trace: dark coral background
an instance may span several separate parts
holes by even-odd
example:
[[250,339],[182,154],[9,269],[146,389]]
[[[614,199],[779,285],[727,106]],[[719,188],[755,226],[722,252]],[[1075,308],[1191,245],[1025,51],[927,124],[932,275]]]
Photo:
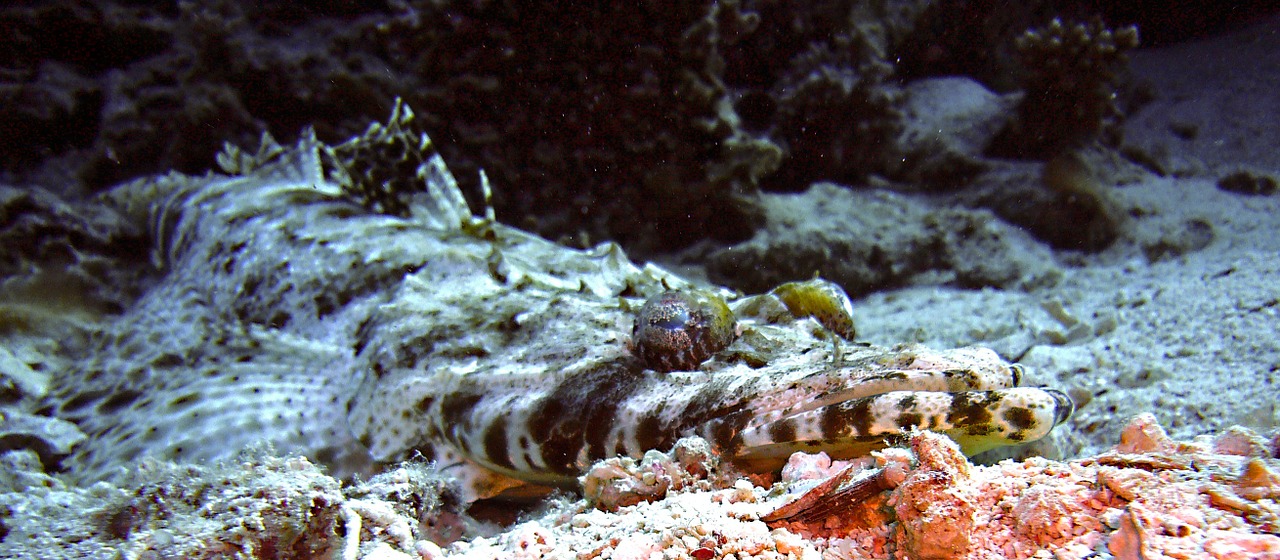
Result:
[[821,179],[856,185],[869,176],[911,177],[893,140],[902,122],[896,107],[898,88],[907,79],[964,74],[1001,93],[1025,87],[1028,70],[1013,50],[1014,38],[1058,16],[1083,22],[1096,17],[1114,27],[1136,22],[1146,45],[1179,41],[1248,21],[1270,9],[1267,2],[1183,2],[1175,12],[1165,2],[1013,2],[944,0],[891,2],[701,1],[610,3],[429,2],[424,0],[295,2],[114,2],[7,2],[0,12],[0,180],[13,185],[38,185],[70,197],[91,194],[128,178],[170,170],[203,174],[225,140],[251,147],[265,130],[286,143],[310,125],[324,141],[341,141],[386,115],[397,95],[410,103],[471,196],[476,196],[477,169],[484,168],[494,184],[499,219],[576,246],[613,238],[640,255],[682,248],[702,239],[737,242],[750,236],[756,216],[750,199],[759,189],[793,191]]

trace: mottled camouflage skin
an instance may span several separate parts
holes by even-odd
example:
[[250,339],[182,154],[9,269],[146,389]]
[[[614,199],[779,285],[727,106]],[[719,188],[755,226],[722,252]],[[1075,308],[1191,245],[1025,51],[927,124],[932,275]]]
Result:
[[1071,412],[1070,400],[1057,391],[1016,387],[1021,371],[983,348],[935,351],[919,347],[880,348],[834,342],[808,314],[704,285],[699,290],[725,298],[739,321],[732,344],[659,372],[635,356],[630,336],[643,301],[667,290],[692,290],[692,284],[658,267],[634,265],[611,243],[584,251],[568,249],[472,213],[427,137],[409,129],[412,113],[399,106],[390,121],[347,143],[329,148],[309,136],[288,150],[267,139],[255,155],[228,148],[219,161],[232,175],[168,176],[124,185],[102,200],[149,222],[158,277],[149,291],[99,333],[91,350],[60,378],[53,410],[74,421],[91,437],[69,461],[86,479],[110,477],[147,455],[189,462],[226,459],[253,443],[270,443],[277,452],[304,453],[324,461],[339,473],[369,472],[388,462],[423,455],[460,478],[469,498],[491,496],[518,484],[569,485],[593,460],[669,446],[682,435],[702,435],[726,456],[749,468],[774,468],[793,450],[824,450],[843,456],[860,454],[917,428],[950,434],[970,451],[1042,437]]

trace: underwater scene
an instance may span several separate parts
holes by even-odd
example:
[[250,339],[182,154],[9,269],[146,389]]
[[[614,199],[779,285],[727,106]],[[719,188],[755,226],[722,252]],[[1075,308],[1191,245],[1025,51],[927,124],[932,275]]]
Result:
[[621,3],[387,0],[154,2],[17,0],[0,6],[0,558],[445,560],[1280,559],[1280,6],[1262,0],[1110,3],[1081,0],[709,0]]

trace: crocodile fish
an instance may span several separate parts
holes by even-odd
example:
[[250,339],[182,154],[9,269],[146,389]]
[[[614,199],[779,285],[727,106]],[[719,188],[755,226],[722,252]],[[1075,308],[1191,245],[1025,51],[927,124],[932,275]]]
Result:
[[[722,288],[697,285],[653,264],[636,265],[612,242],[584,250],[567,248],[494,221],[491,210],[475,216],[427,136],[414,129],[412,112],[398,104],[390,120],[343,144],[328,146],[309,134],[287,149],[266,136],[256,153],[229,147],[218,157],[224,173],[195,177],[173,174],[130,182],[103,195],[101,203],[150,228],[155,275],[153,286],[96,334],[93,344],[60,379],[52,409],[90,435],[67,461],[85,479],[112,478],[144,456],[189,462],[227,460],[247,446],[270,444],[277,453],[304,453],[341,474],[369,473],[390,462],[422,456],[459,480],[467,500],[518,492],[521,485],[572,486],[594,460],[670,447],[681,436],[698,435],[746,469],[773,469],[797,449],[857,456],[920,428],[952,435],[968,452],[1041,438],[1071,413],[1070,399],[1055,390],[1019,386],[1022,370],[983,348],[936,350],[910,345],[884,348],[836,340],[812,317],[791,315]],[[630,336],[642,302],[665,291],[697,288],[724,298],[739,320],[730,345],[688,371],[657,371],[637,358]]]

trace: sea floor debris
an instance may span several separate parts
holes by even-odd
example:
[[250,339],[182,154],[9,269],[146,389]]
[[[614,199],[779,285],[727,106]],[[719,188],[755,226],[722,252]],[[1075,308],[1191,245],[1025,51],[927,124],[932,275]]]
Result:
[[[869,460],[833,461],[823,454],[794,454],[778,480],[739,476],[690,438],[671,451],[626,464],[603,462],[592,471],[614,485],[615,500],[629,488],[618,481],[632,476],[642,496],[602,508],[598,502],[562,496],[507,528],[482,527],[449,510],[446,488],[419,465],[408,465],[364,483],[345,487],[302,458],[260,458],[222,466],[150,466],[151,480],[130,486],[101,483],[88,488],[70,486],[44,473],[29,450],[8,453],[0,501],[9,511],[0,557],[159,558],[243,557],[308,558],[320,553],[343,559],[556,558],[663,559],[1012,558],[1280,558],[1280,434],[1261,435],[1242,427],[1188,441],[1173,441],[1148,413],[1131,420],[1113,451],[1066,462],[1037,458],[985,466],[971,464],[948,438],[925,431],[911,436],[908,447],[879,450]],[[850,488],[871,489],[854,500],[816,501],[810,496],[837,496]],[[879,476],[876,487],[859,486]]]

